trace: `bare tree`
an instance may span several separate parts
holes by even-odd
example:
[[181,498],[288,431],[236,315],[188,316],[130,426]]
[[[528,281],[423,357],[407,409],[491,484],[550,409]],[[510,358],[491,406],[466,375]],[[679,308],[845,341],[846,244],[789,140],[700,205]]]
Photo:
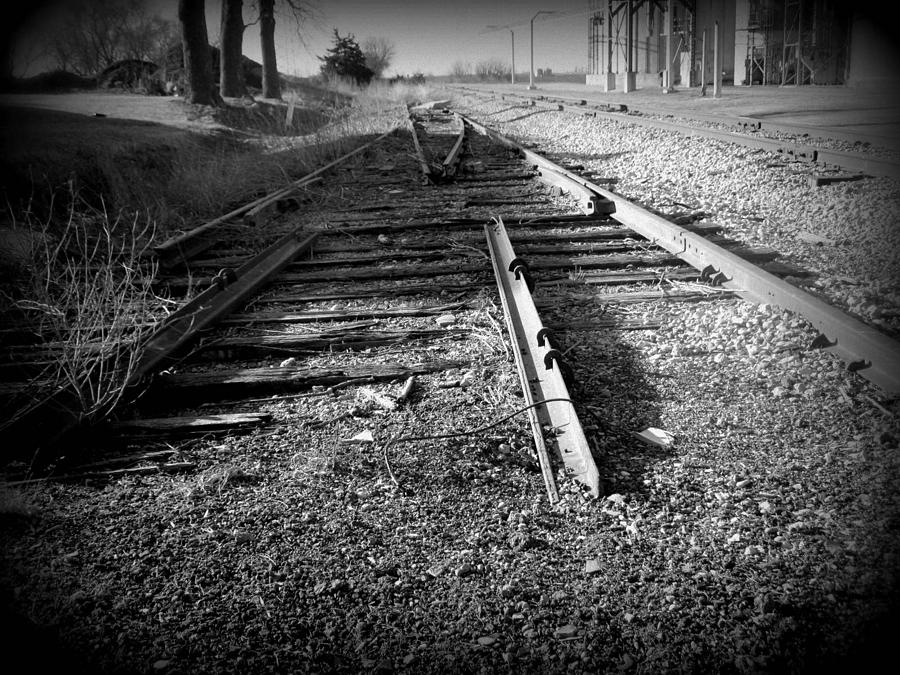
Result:
[[459,60],[456,60],[451,67],[451,74],[458,82],[467,78],[472,74],[472,68],[470,63]]
[[391,41],[383,37],[369,37],[363,42],[362,49],[365,59],[365,64],[374,74],[374,78],[381,78],[390,65],[392,60],[395,55],[395,46]]
[[182,45],[181,27],[179,21],[170,21],[166,20],[160,24],[159,31],[155,36],[149,52],[146,58],[150,61],[155,63],[161,67],[160,75],[165,82],[168,78],[167,68],[171,65],[169,60],[173,47]]
[[220,32],[220,72],[219,87],[221,96],[237,97],[241,96],[246,92],[241,65],[243,32],[245,28],[242,10],[243,0],[222,0]]
[[[9,38],[3,37],[0,46],[3,50],[0,54],[0,84],[19,77],[25,77],[33,65],[42,60],[52,58],[49,45],[45,41],[16,39],[15,26],[10,26],[9,31]],[[0,27],[1,32],[4,27]]]
[[[262,57],[262,76],[263,96],[269,98],[281,98],[281,83],[277,68],[274,34],[276,22],[275,17],[275,0],[259,0],[259,12],[260,34]],[[289,10],[292,19],[297,29],[297,35],[303,43],[300,28],[305,25],[306,21],[314,17],[314,8],[315,0],[282,0],[283,5]]]
[[88,76],[95,74],[123,57],[121,36],[128,24],[127,15],[136,8],[131,0],[80,0],[69,5],[64,28],[60,30],[54,41],[54,49],[58,63],[64,69],[69,69],[78,74]]
[[205,14],[204,0],[179,0],[178,15],[181,23],[185,70],[188,85],[187,100],[193,104],[219,105],[222,101],[215,89],[212,67],[212,63]]
[[161,62],[165,46],[171,43],[171,36],[177,31],[174,23],[148,12],[140,0],[77,0],[66,5],[65,27],[54,37],[52,49],[59,67],[87,76],[95,75],[111,64],[125,58]]
[[485,80],[492,81],[503,80],[509,77],[510,73],[510,67],[503,61],[496,58],[491,58],[480,61],[475,64],[475,74],[479,80]]
[[281,86],[277,66],[274,36],[275,25],[274,6],[274,0],[259,0],[259,10],[260,36],[262,56],[262,97],[267,98],[281,99]]
[[172,44],[174,39],[178,34],[178,28],[176,22],[170,21],[159,16],[149,14],[141,7],[137,7],[133,13],[127,16],[115,38],[120,42],[120,58],[127,58],[153,61],[158,63],[160,58],[164,59],[166,48]]
[[41,9],[40,5],[29,3],[13,3],[4,8],[4,19],[0,24],[0,82],[7,81],[26,71],[39,58],[50,55],[49,45],[40,41],[23,39],[21,31],[26,30],[33,19],[34,14]]

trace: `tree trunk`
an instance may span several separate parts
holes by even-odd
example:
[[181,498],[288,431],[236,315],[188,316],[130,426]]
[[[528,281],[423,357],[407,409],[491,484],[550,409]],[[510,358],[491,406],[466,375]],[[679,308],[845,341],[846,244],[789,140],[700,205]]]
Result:
[[179,0],[178,16],[181,23],[186,79],[187,77],[187,99],[190,103],[210,105],[218,105],[222,102],[215,88],[205,15],[204,0]]
[[242,0],[222,0],[222,10],[220,32],[220,92],[221,96],[236,97],[243,96],[246,90],[241,66],[242,48],[242,42],[244,27],[242,13]]
[[262,85],[263,89],[262,96],[268,98],[281,99],[281,93],[280,82],[277,68],[274,35],[275,26],[274,9],[274,0],[260,0],[260,35],[262,55]]

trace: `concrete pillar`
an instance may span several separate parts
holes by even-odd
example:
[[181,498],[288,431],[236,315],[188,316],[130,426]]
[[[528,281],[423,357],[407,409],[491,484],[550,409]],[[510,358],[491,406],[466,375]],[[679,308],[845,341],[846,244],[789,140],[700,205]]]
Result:
[[666,37],[665,42],[665,69],[663,75],[663,93],[670,93],[674,91],[673,54],[673,30],[674,26],[673,17],[673,8],[674,0],[667,0],[667,4],[665,24]]
[[748,56],[748,50],[749,32],[746,30],[749,24],[750,12],[750,0],[735,0],[735,34],[734,57],[734,84],[739,85],[744,84],[749,85],[750,81],[745,81],[747,68],[745,62]]
[[634,49],[633,0],[627,0],[626,8],[626,70],[624,86],[624,92],[627,93],[636,90],[636,79],[634,69]]
[[612,33],[613,27],[613,16],[611,4],[609,4],[607,11],[608,12],[606,24],[607,46],[607,57],[606,62],[607,66],[605,76],[605,82],[604,91],[608,92],[615,90],[616,77],[612,67],[613,47],[613,37]]

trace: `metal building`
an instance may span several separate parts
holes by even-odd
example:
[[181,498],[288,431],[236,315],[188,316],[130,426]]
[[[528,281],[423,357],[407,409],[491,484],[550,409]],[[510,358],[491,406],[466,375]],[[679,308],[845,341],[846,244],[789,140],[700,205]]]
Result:
[[894,39],[876,13],[862,4],[842,0],[589,0],[587,84],[626,92],[638,88],[660,88],[691,87],[711,83],[717,66],[726,85],[850,85],[897,80],[898,48]]

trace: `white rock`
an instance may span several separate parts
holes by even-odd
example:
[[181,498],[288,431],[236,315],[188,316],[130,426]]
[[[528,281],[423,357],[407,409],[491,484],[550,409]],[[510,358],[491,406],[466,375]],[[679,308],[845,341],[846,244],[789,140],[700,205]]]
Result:
[[368,430],[363,431],[358,433],[349,439],[344,442],[349,443],[354,443],[361,444],[374,443],[374,438],[372,432]]
[[567,624],[557,628],[554,633],[556,637],[562,639],[574,637],[578,635],[579,631],[578,627],[572,624]]

